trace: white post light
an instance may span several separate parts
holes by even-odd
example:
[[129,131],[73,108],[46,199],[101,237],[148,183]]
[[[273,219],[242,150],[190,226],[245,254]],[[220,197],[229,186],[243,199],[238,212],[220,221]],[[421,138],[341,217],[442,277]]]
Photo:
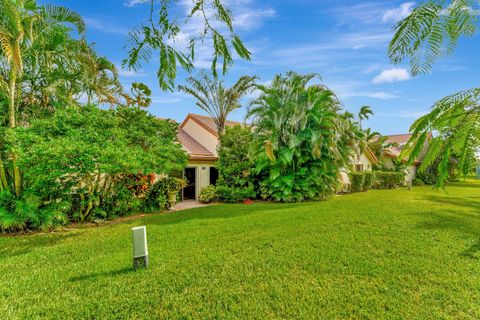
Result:
[[147,243],[146,226],[136,227],[132,228],[133,253],[133,268],[136,269],[144,267],[148,267],[148,250]]

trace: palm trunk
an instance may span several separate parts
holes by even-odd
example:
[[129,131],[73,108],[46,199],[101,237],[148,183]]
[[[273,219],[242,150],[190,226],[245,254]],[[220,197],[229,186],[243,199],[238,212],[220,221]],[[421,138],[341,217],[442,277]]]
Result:
[[3,160],[0,154],[0,191],[8,190],[9,189],[6,174],[5,168],[3,164]]
[[[16,72],[13,66],[10,73],[10,77],[9,90],[10,88],[9,97],[9,107],[8,111],[9,115],[9,127],[13,129],[16,127],[15,111],[15,104],[16,82]],[[20,170],[17,164],[17,156],[13,151],[11,155],[12,160],[13,170],[13,174],[14,190],[17,197],[20,197],[21,193],[21,179]]]

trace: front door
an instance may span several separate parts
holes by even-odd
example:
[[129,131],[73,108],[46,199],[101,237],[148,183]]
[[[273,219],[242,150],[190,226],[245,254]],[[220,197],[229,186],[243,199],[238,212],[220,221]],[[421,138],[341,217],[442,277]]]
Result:
[[183,192],[183,196],[184,200],[191,200],[191,199],[195,200],[196,198],[196,168],[185,168],[185,178],[188,184],[187,187],[184,188]]

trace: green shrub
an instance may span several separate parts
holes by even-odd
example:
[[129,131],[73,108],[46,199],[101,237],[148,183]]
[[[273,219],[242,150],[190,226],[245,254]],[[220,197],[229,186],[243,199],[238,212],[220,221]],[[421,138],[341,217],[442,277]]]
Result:
[[351,191],[354,192],[360,192],[364,190],[365,174],[362,172],[354,172],[350,174]]
[[216,198],[216,188],[212,184],[201,189],[199,196],[199,201],[203,203],[209,203],[215,200]]
[[66,224],[68,220],[67,213],[70,210],[68,202],[59,202],[46,205],[42,204],[39,198],[33,195],[24,195],[20,200],[7,191],[2,191],[0,194],[0,232],[15,232],[32,229],[45,231]]
[[231,127],[227,127],[224,132],[220,137],[220,144],[218,152],[219,159],[217,165],[219,175],[218,177],[217,186],[220,185],[227,186],[233,188],[243,188],[252,186],[254,183],[254,179],[252,172],[254,165],[249,158],[249,149],[252,143],[253,137],[250,127],[243,127],[239,125]]
[[178,191],[187,185],[186,181],[182,179],[168,176],[164,176],[159,179],[151,188],[147,196],[144,206],[145,210],[151,212],[162,210],[167,210],[172,206],[168,200],[168,193]]
[[216,191],[217,198],[221,201],[229,203],[235,203],[240,202],[246,199],[256,198],[256,194],[253,187],[243,188],[233,188],[225,186],[217,186]]
[[372,172],[364,172],[364,179],[363,190],[366,191],[370,190],[372,188],[375,178],[375,174]]
[[418,178],[416,178],[412,181],[412,185],[415,186],[421,186],[425,185],[425,184],[422,179]]
[[403,185],[404,184],[405,174],[402,172],[375,172],[375,180],[374,187],[377,189],[393,189]]

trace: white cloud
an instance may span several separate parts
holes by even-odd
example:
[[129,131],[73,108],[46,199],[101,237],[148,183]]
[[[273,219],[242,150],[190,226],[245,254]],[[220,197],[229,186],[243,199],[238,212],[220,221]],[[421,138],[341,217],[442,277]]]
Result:
[[152,97],[152,103],[159,104],[168,104],[177,103],[181,101],[181,99],[176,97],[171,97],[165,96],[167,97]]
[[400,118],[401,117],[404,118],[413,119],[417,119],[427,114],[428,112],[428,110],[423,111],[413,110],[404,110],[399,113]]
[[140,4],[144,4],[150,2],[150,0],[129,0],[124,2],[124,5],[128,7],[132,7]]
[[235,28],[244,29],[250,30],[251,29],[257,28],[262,25],[263,20],[266,18],[273,17],[276,15],[276,11],[271,8],[262,10],[258,10],[248,9],[234,16],[233,24]]
[[349,93],[349,97],[365,97],[383,100],[395,99],[399,98],[398,96],[385,92],[382,91],[378,92],[355,92]]
[[128,35],[128,29],[119,25],[110,22],[106,19],[102,20],[95,18],[88,17],[84,17],[84,20],[87,26],[87,27],[101,31],[105,33],[123,35]]
[[375,84],[396,82],[408,80],[410,79],[410,75],[406,69],[400,68],[394,68],[390,69],[384,70],[379,74],[371,81]]
[[410,15],[413,9],[413,7],[417,4],[414,2],[404,2],[406,3],[402,3],[399,7],[385,11],[382,18],[382,22],[386,23],[390,22],[394,22],[395,23],[405,18],[409,15]]

